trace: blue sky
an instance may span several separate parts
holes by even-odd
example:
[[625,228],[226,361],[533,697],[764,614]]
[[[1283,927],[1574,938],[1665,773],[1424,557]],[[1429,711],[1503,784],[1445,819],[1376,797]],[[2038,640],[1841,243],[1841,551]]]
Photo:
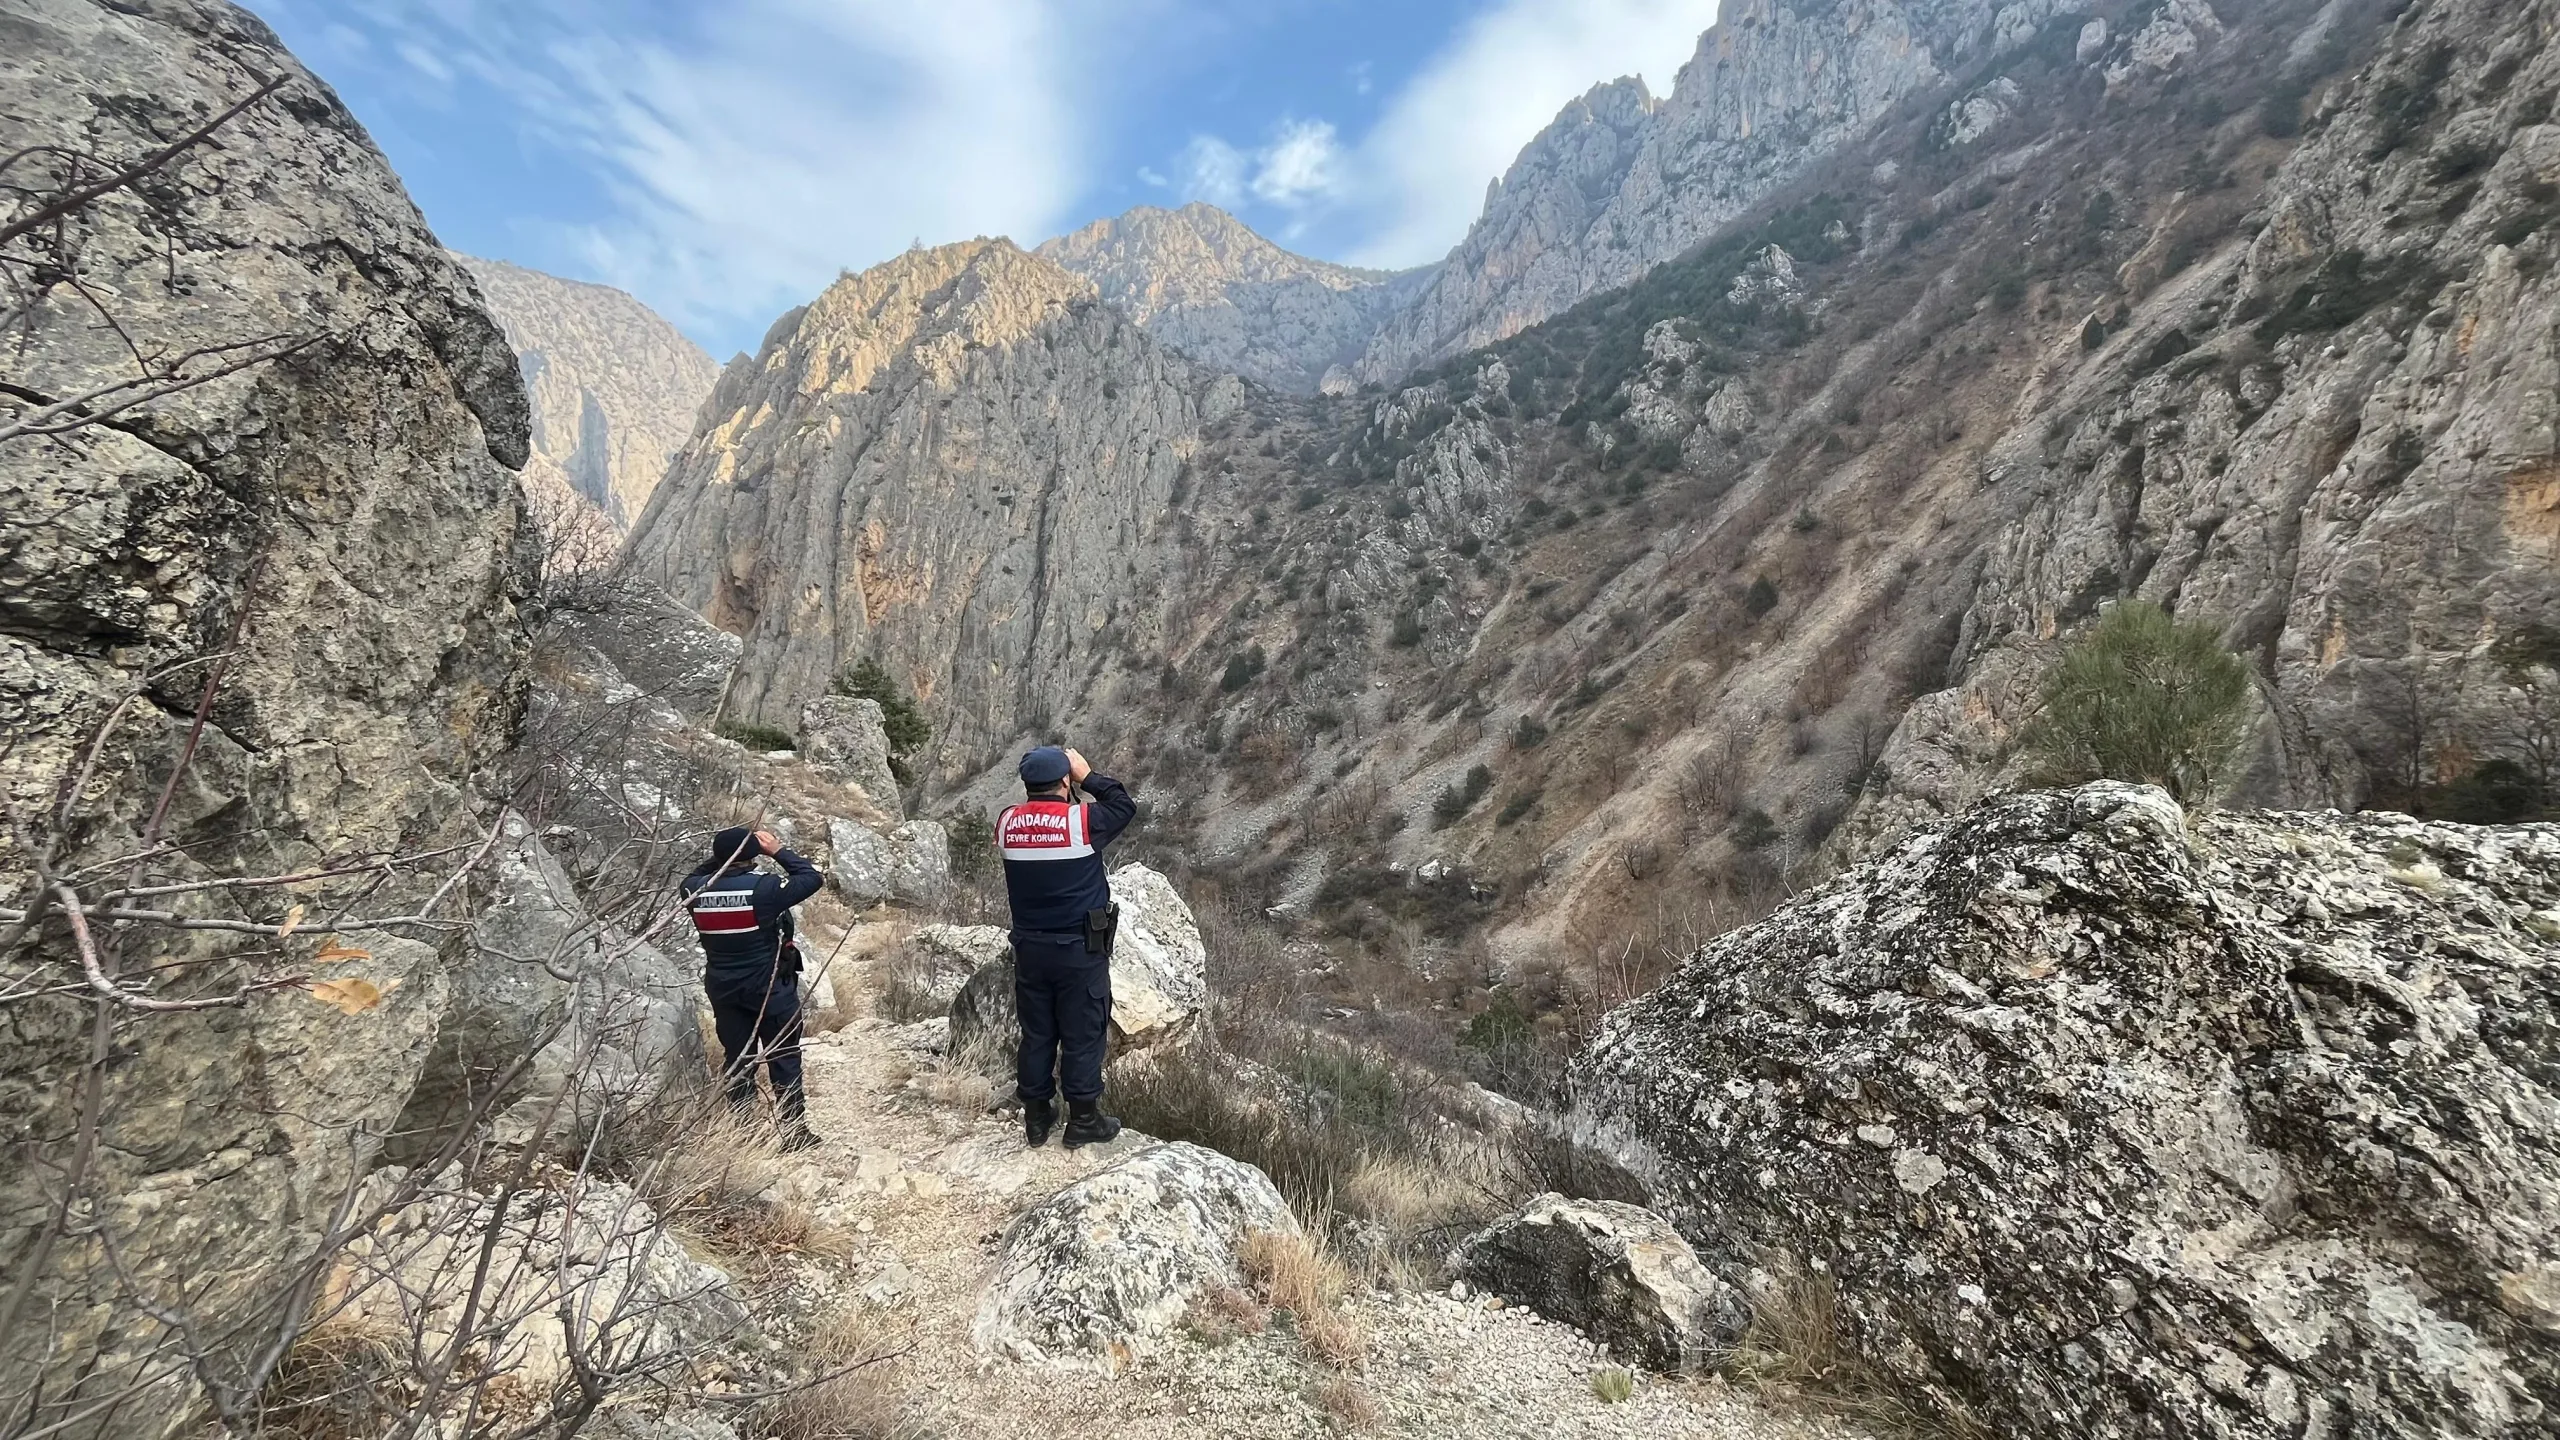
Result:
[[876,264],[909,245],[1004,233],[1026,245],[1136,204],[1211,199],[1293,250],[1351,263],[1398,267],[1435,260],[1462,236],[1491,180],[1563,103],[1603,79],[1639,72],[1662,94],[1714,16],[1710,0],[986,0],[246,0],[343,97],[389,155],[439,235],[454,248],[631,290],[721,357],[753,347],[775,315],[814,296],[839,270]]

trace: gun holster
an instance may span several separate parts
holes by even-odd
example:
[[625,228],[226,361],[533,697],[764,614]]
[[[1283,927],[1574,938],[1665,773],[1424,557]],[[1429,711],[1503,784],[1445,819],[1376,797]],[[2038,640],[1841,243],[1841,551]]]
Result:
[[1119,913],[1117,904],[1088,911],[1085,918],[1085,940],[1088,954],[1108,959],[1112,952],[1118,923]]

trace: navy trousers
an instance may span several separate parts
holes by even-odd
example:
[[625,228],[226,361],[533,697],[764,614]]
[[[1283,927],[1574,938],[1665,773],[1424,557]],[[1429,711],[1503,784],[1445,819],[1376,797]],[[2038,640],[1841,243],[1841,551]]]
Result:
[[762,974],[742,981],[705,980],[725,1061],[724,1075],[729,1103],[742,1109],[753,1106],[756,1096],[756,1070],[761,1063],[768,1072],[781,1117],[786,1123],[801,1120],[805,1110],[800,1047],[802,1024],[796,980],[772,980]]
[[1018,1096],[1029,1101],[1049,1100],[1061,1092],[1070,1103],[1098,1101],[1103,1093],[1103,1069],[1112,1002],[1108,957],[1090,954],[1080,938],[1066,944],[1017,939],[1013,942],[1016,966],[1015,995],[1021,1034],[1018,1056]]

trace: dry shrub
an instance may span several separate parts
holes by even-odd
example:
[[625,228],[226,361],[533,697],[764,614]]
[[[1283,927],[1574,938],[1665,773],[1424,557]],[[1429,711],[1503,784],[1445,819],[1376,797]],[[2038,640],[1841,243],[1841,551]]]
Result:
[[1220,1285],[1202,1292],[1191,1301],[1186,1316],[1187,1327],[1207,1344],[1224,1345],[1244,1336],[1261,1334],[1269,1327],[1270,1309],[1249,1292],[1237,1287]]
[[759,1411],[757,1434],[776,1440],[919,1440],[928,1432],[920,1422],[903,1416],[902,1358],[906,1352],[905,1341],[876,1310],[856,1304],[837,1312],[814,1334],[805,1354],[818,1378],[771,1401]]
[[1354,1367],[1364,1359],[1369,1338],[1362,1327],[1337,1311],[1349,1281],[1343,1265],[1318,1241],[1297,1233],[1262,1231],[1250,1235],[1239,1256],[1246,1277],[1273,1310],[1288,1312],[1300,1343],[1310,1355],[1338,1369]]
[[1925,1440],[1986,1440],[1990,1432],[1963,1409],[1941,1411],[1915,1403],[1899,1383],[1857,1351],[1843,1333],[1833,1277],[1785,1262],[1771,1267],[1775,1279],[1753,1298],[1752,1318],[1725,1367],[1738,1378],[1755,1383],[1776,1399],[1799,1399],[1855,1420],[1883,1434]]
[[817,1220],[802,1202],[776,1191],[786,1168],[774,1127],[716,1102],[697,1107],[682,1125],[674,1127],[656,1158],[641,1169],[635,1188],[668,1224],[699,1237],[707,1247],[753,1273],[767,1269],[780,1257],[795,1254],[823,1258],[848,1259],[858,1245],[853,1235]]
[[882,977],[874,1008],[877,1014],[895,1023],[907,1024],[943,1016],[950,1011],[950,999],[935,993],[935,967],[931,961],[903,949],[875,969]]
[[409,1336],[386,1319],[333,1312],[305,1328],[279,1362],[262,1397],[263,1423],[270,1431],[304,1440],[368,1440],[415,1406],[418,1389],[407,1374]]

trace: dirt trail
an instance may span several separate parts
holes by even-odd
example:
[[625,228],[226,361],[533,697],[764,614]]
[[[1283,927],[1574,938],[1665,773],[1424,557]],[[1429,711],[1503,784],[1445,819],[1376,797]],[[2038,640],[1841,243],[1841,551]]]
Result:
[[[934,1026],[897,1026],[866,1015],[871,952],[889,937],[858,932],[836,974],[836,995],[858,1017],[806,1044],[810,1119],[825,1143],[792,1162],[782,1184],[819,1219],[856,1235],[858,1251],[817,1279],[840,1300],[878,1306],[907,1338],[901,1372],[919,1434],[1021,1440],[1220,1436],[1275,1437],[1341,1433],[1322,1396],[1334,1372],[1303,1357],[1284,1325],[1219,1344],[1185,1330],[1159,1340],[1127,1375],[983,1363],[970,1344],[969,1329],[1002,1232],[1018,1213],[1150,1140],[1131,1133],[1109,1147],[1025,1149],[1014,1115],[987,1113],[982,1090],[937,1068]],[[1701,1440],[1825,1440],[1855,1433],[1827,1420],[1773,1410],[1753,1393],[1718,1382],[1641,1379],[1631,1400],[1608,1404],[1592,1392],[1595,1349],[1575,1331],[1520,1310],[1457,1302],[1444,1293],[1398,1294],[1355,1288],[1346,1311],[1372,1334],[1366,1364],[1354,1377],[1375,1411],[1367,1433],[1419,1437],[1667,1437]]]

